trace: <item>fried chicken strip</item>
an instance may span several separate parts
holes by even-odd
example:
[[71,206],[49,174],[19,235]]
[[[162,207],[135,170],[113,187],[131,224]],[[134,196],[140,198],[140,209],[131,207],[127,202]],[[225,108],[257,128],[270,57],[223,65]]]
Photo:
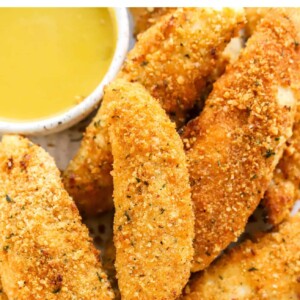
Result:
[[163,107],[180,126],[185,121],[186,113],[193,108],[206,86],[209,76],[216,71],[216,67],[223,51],[233,36],[237,35],[239,27],[244,21],[244,14],[242,9],[233,9],[225,8],[218,10],[207,8],[179,8],[168,14],[138,37],[135,47],[130,51],[119,76],[133,82],[138,82],[145,86],[152,96],[159,100]]
[[292,138],[287,143],[287,148],[274,173],[273,179],[265,195],[263,203],[267,209],[268,213],[268,221],[274,225],[278,224],[289,215],[291,209],[294,203],[300,196],[299,190],[300,182],[300,111],[298,111],[296,117],[296,122],[294,126]]
[[141,300],[158,299],[175,299],[179,296],[189,277],[193,252],[194,220],[186,160],[181,139],[177,133],[175,127],[157,101],[138,83],[129,83],[124,80],[117,80],[106,89],[106,97],[110,99],[108,120],[109,124],[109,132],[114,160],[113,167],[115,214],[114,221],[114,241],[116,249],[116,264],[117,276],[122,299],[137,299]]
[[[180,114],[193,107],[196,101],[201,98],[201,92],[206,93],[207,86],[219,75],[223,72],[227,61],[223,56],[219,57],[228,42],[243,21],[243,11],[231,9],[225,9],[218,11],[212,9],[194,8],[177,9],[173,14],[168,16],[141,35],[135,46],[128,56],[127,61],[119,77],[124,77],[132,81],[137,81],[143,84],[153,96],[158,98],[164,109],[170,114]],[[64,173],[64,183],[66,188],[75,201],[81,212],[90,215],[110,209],[113,205],[111,197],[112,193],[112,179],[110,173],[112,166],[112,160],[111,149],[108,138],[106,125],[102,120],[106,112],[106,97],[104,97],[101,107],[92,123],[88,126],[79,150]]]
[[196,224],[194,245],[195,253],[193,271],[199,271],[208,266],[229,243],[236,240],[242,232],[249,217],[255,209],[267,188],[276,165],[281,157],[287,139],[291,136],[297,101],[293,91],[300,86],[298,78],[299,70],[295,68],[294,61],[299,54],[294,42],[297,37],[298,13],[287,15],[281,10],[273,10],[270,15],[266,17],[252,37],[248,41],[247,46],[242,52],[238,61],[227,69],[225,74],[215,83],[214,88],[206,102],[205,108],[199,117],[188,124],[183,135],[187,149],[186,152],[189,162],[190,181],[192,188],[192,197],[195,209]]
[[[139,7],[135,8],[130,8],[130,11],[133,17],[135,26],[134,25],[135,36],[145,31],[150,27],[161,20],[163,16],[176,10],[177,9],[173,7],[169,8],[157,7],[152,8],[150,7]],[[223,73],[228,62],[233,63],[231,62],[235,61],[242,47],[244,36],[240,35],[234,38],[229,42],[225,48],[223,53],[218,55],[218,59],[217,63],[216,70],[212,72],[209,76],[208,84],[213,82]]]
[[81,142],[80,148],[75,156],[70,162],[63,174],[63,182],[66,189],[74,200],[81,213],[82,214],[88,216],[96,215],[98,213],[111,210],[113,206],[113,202],[112,198],[113,188],[112,177],[110,173],[112,169],[112,158],[110,142],[108,138],[107,127],[103,121],[103,117],[106,113],[107,102],[105,94],[100,108],[93,120],[88,126]]
[[[150,27],[161,20],[163,16],[176,10],[176,8],[172,7],[168,8],[160,7],[138,7],[136,8],[131,8],[129,9],[133,17],[134,23],[135,24],[134,29],[136,35],[145,31]],[[223,73],[228,62],[233,63],[231,62],[235,61],[242,47],[244,36],[240,34],[239,36],[232,39],[227,45],[221,55],[219,54],[216,71],[212,72],[209,76],[211,76],[208,81],[212,83]]]
[[[264,196],[262,203],[266,209],[266,219],[270,224],[275,225],[281,223],[284,219],[288,217],[291,209],[296,200],[298,200],[300,196],[299,190],[300,182],[300,153],[299,155],[300,147],[300,105],[298,105],[298,110],[295,119],[295,124],[293,130],[293,136],[287,141],[287,148],[284,152],[282,158],[278,164],[274,172],[273,178]],[[247,25],[246,27],[249,35],[253,33],[257,25],[270,9],[271,8],[246,8]],[[299,45],[299,41],[295,40],[295,45]],[[300,104],[300,98],[298,93],[298,100]]]
[[[264,196],[262,203],[265,207],[267,213],[266,218],[269,223],[276,225],[280,223],[290,215],[290,211],[296,200],[300,199],[300,193],[299,189],[300,183],[300,106],[298,106],[298,110],[296,116],[296,121],[294,125],[292,137],[288,140],[286,149],[274,172],[272,180]],[[300,98],[298,94],[298,102],[300,102]]]
[[82,224],[77,208],[63,187],[60,177],[60,173],[51,157],[41,148],[33,144],[27,139],[17,136],[4,136],[0,145],[0,243],[1,247],[0,256],[0,273],[3,289],[9,299],[113,299],[113,294],[110,288],[106,275],[102,269],[99,259],[99,253],[94,247],[88,233],[88,229]]
[[300,294],[300,270],[299,266],[300,256],[300,213],[280,225],[280,227],[271,233],[267,233],[257,238],[255,242],[248,240],[231,250],[203,272],[195,274],[194,277],[185,289],[186,294],[181,298],[185,300],[212,300],[216,299],[216,294],[218,300],[226,300],[230,299],[243,300],[270,299],[274,300],[289,299],[298,299]]
[[175,11],[176,8],[158,7],[153,8],[149,7],[134,7],[129,9],[133,17],[134,23],[135,23],[134,30],[134,35],[136,36],[140,33],[144,32],[145,31],[159,21],[162,17],[168,13]]

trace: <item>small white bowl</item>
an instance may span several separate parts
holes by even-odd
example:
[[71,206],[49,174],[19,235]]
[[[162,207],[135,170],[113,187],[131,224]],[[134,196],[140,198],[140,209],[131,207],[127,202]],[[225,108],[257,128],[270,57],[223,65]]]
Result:
[[129,32],[129,16],[126,8],[113,8],[117,24],[117,28],[118,32],[115,52],[110,66],[104,78],[103,79],[93,92],[80,103],[66,112],[53,117],[31,122],[21,122],[17,123],[4,121],[0,121],[0,133],[16,133],[28,135],[45,135],[61,131],[68,128],[77,123],[89,115],[97,106],[103,95],[104,86],[113,80],[122,65],[128,50],[130,37]]

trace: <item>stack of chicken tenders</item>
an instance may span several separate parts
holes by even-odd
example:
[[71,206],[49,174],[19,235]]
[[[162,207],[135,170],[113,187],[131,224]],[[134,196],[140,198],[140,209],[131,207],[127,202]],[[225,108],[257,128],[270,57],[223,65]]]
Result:
[[[56,299],[195,300],[298,299],[300,295],[300,219],[300,213],[290,216],[291,208],[299,197],[300,173],[300,8],[220,8],[141,8],[132,10],[136,25],[137,42],[128,55],[118,75],[106,88],[100,108],[85,132],[79,150],[62,175],[47,152],[24,137],[16,135],[3,135],[0,150],[0,299],[18,300],[29,299]],[[116,278],[109,278],[105,265],[100,261],[100,252],[95,247],[81,216],[92,216],[114,209],[114,215],[112,251],[104,251],[114,262]],[[249,219],[260,203],[264,207],[267,222],[273,226],[271,231],[258,233],[228,249],[229,245],[239,239]]]

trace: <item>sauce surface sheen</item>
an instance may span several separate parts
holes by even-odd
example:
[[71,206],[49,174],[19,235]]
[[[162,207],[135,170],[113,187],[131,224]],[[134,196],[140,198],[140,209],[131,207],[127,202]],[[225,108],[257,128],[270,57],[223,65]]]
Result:
[[0,8],[0,97],[0,120],[17,121],[25,121],[41,119],[62,113],[74,106],[92,92],[102,80],[108,69],[114,55],[117,33],[113,12],[107,8]]

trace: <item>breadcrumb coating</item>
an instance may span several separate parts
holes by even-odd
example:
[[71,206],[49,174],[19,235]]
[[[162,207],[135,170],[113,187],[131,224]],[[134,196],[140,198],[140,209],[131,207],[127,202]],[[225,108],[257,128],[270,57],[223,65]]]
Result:
[[190,190],[188,173],[182,141],[176,131],[175,127],[157,101],[138,83],[130,83],[124,80],[117,80],[106,89],[106,97],[110,98],[109,113],[109,133],[114,160],[113,167],[115,215],[114,220],[114,241],[116,249],[116,266],[118,282],[122,299],[137,299],[141,300],[156,299],[176,299],[187,282],[190,274],[191,261],[193,256],[194,220]]
[[140,33],[144,32],[145,31],[159,21],[162,17],[168,13],[175,11],[176,8],[172,7],[171,8],[163,7],[133,7],[129,9],[133,17],[134,23],[135,24],[134,29],[134,35],[136,36]]
[[195,252],[193,271],[199,271],[208,266],[229,243],[236,240],[242,232],[249,217],[257,206],[267,188],[276,165],[281,157],[287,139],[291,137],[297,100],[294,95],[294,89],[298,88],[296,78],[300,71],[295,67],[294,60],[299,54],[295,41],[297,37],[296,29],[298,25],[298,13],[289,15],[281,10],[273,10],[260,25],[255,33],[248,41],[237,62],[228,67],[224,75],[214,84],[214,88],[206,102],[205,108],[199,117],[188,124],[183,135],[189,164],[190,179],[196,219],[194,248]]
[[[191,108],[200,96],[200,89],[205,94],[208,86],[223,72],[228,60],[228,53],[220,58],[217,58],[243,21],[243,11],[231,9],[216,10],[199,8],[187,8],[185,9],[177,9],[174,14],[152,27],[138,41],[128,57],[127,63],[120,76],[128,78],[142,82],[154,96],[159,96],[164,108],[170,113],[170,109],[176,110],[179,103],[183,104],[185,110]],[[101,107],[92,122],[87,128],[79,150],[64,172],[63,179],[65,187],[76,203],[79,209],[83,214],[92,215],[111,209],[113,205],[112,198],[112,179],[110,173],[112,169],[112,161],[111,148],[108,138],[107,129],[103,117],[106,113],[107,101],[105,95]],[[168,88],[162,88],[161,83],[168,83]],[[178,100],[181,93],[184,101]]]
[[266,14],[272,9],[268,7],[253,7],[251,8],[245,8],[245,12],[247,21],[245,29],[246,30],[246,34],[247,36],[251,36],[254,32],[257,26],[262,19],[262,18],[266,16]]
[[133,82],[138,82],[145,86],[152,96],[160,101],[161,105],[179,126],[184,123],[187,112],[192,109],[208,82],[208,77],[212,76],[221,60],[222,69],[224,68],[223,64],[222,53],[229,41],[237,34],[239,29],[244,22],[244,9],[237,9],[225,8],[218,10],[210,8],[179,8],[163,17],[160,21],[138,36],[138,40],[134,47],[129,53],[119,76]]
[[[262,202],[266,209],[267,214],[266,216],[267,221],[273,225],[277,225],[290,215],[290,211],[296,200],[300,199],[300,192],[299,188],[300,184],[300,107],[298,106],[298,110],[296,116],[296,121],[294,125],[292,137],[288,141],[286,150],[285,150],[281,159],[274,172],[272,180],[265,194]],[[300,102],[300,98],[298,95],[298,105]]]
[[[300,196],[299,190],[300,182],[300,153],[299,155],[300,147],[300,101],[299,90],[298,92],[297,98],[298,100],[298,105],[292,137],[287,142],[287,147],[274,172],[273,178],[264,196],[262,203],[266,209],[266,221],[275,226],[280,223],[290,215],[290,211],[296,200],[298,200]],[[263,16],[266,9],[258,14]],[[254,29],[255,24],[251,25]],[[294,42],[297,44],[300,42],[296,41]],[[256,13],[253,10],[253,15]],[[297,61],[299,67],[299,60],[298,62]]]
[[[299,107],[300,101],[299,90],[297,97],[298,101],[298,110],[296,114],[292,137],[287,142],[287,147],[274,172],[273,178],[266,192],[262,203],[266,209],[266,219],[270,224],[275,225],[280,223],[289,216],[292,207],[294,203],[300,196],[299,190],[300,182],[300,105]],[[248,30],[248,34],[252,34],[260,20],[266,15],[270,8],[246,8],[246,16],[248,21],[247,26]],[[295,40],[295,44],[300,43],[300,41]],[[285,8],[283,9],[287,10],[289,9]]]
[[110,174],[113,160],[111,152],[111,148],[108,136],[107,127],[105,124],[103,116],[106,114],[107,102],[105,94],[100,108],[93,120],[87,127],[79,149],[75,156],[69,163],[63,174],[63,182],[66,189],[74,200],[82,215],[91,216],[106,211],[111,210],[113,206],[113,202],[112,198],[113,188],[112,178]]
[[[240,30],[238,37],[232,38],[225,48],[222,54],[218,54],[216,65],[214,69],[208,76],[206,79],[207,83],[206,82],[207,87],[200,93],[198,101],[199,101],[199,107],[203,107],[203,99],[205,99],[211,90],[211,85],[216,79],[222,75],[224,71],[227,64],[234,62],[237,58],[239,54],[243,44],[244,34],[243,35]],[[161,21],[162,17],[175,11],[177,9],[174,7],[167,8],[159,7],[139,7],[135,8],[131,8],[129,9],[133,17],[134,23],[134,31],[136,35],[145,31],[150,27],[157,23],[157,22]],[[184,119],[188,119],[188,114],[186,114]]]
[[2,284],[0,280],[0,300],[7,300],[7,297],[3,290]]
[[247,240],[224,255],[204,272],[197,273],[185,289],[185,295],[181,299],[188,300],[215,300],[217,295],[217,300],[226,300],[230,299],[241,300],[246,300],[269,299],[275,300],[290,299],[299,299],[300,291],[300,215],[299,213],[280,225],[275,231],[263,235],[259,237],[254,241]]
[[33,144],[28,140],[19,136],[4,136],[0,145],[0,249],[0,273],[4,291],[10,299],[97,299],[101,300],[114,298],[105,273],[102,269],[99,259],[99,253],[94,247],[88,233],[88,229],[82,224],[77,208],[63,187],[60,177],[60,173],[51,157],[41,148]]

